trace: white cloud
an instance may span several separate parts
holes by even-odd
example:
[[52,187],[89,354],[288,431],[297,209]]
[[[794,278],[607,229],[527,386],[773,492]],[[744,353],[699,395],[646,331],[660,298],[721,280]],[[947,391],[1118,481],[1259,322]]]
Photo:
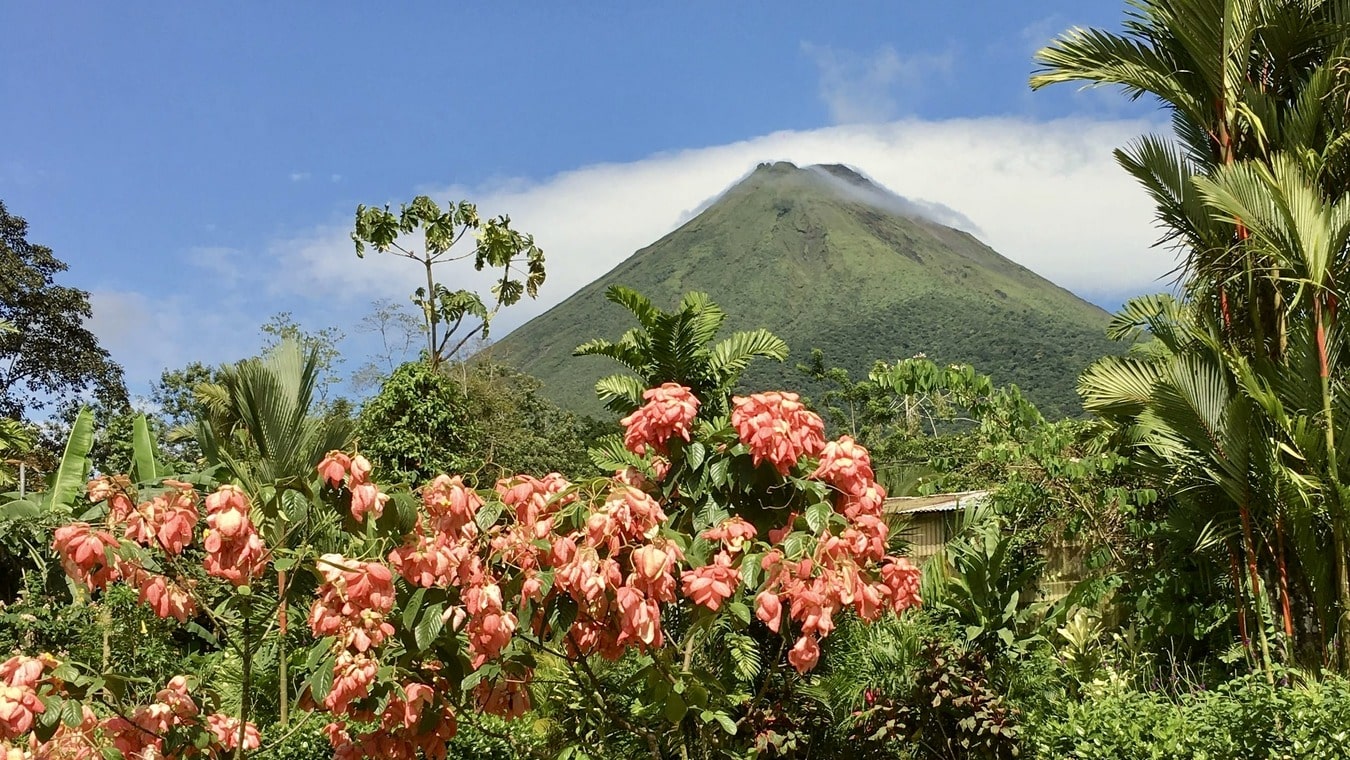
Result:
[[309,172],[291,172],[289,176],[290,181],[294,183],[302,182],[308,180],[311,176]]
[[212,364],[237,359],[255,352],[259,344],[255,327],[261,320],[232,306],[225,297],[208,303],[186,295],[169,294],[151,297],[139,292],[120,290],[95,290],[90,293],[92,316],[88,328],[97,335],[101,344],[124,369],[134,392],[141,392],[143,384],[158,376],[163,369],[182,366],[191,361],[201,361]]
[[[1099,122],[1074,119],[1038,123],[1009,117],[943,121],[909,121],[776,133],[732,144],[660,154],[636,162],[587,166],[534,183],[511,181],[481,188],[448,187],[430,194],[439,201],[466,198],[476,201],[484,214],[508,213],[519,230],[532,233],[547,256],[548,279],[537,301],[526,301],[503,312],[495,336],[542,312],[687,220],[696,210],[763,161],[786,160],[799,164],[837,163],[851,164],[892,190],[920,204],[941,204],[970,218],[982,240],[1001,253],[1085,297],[1112,303],[1123,295],[1158,289],[1173,260],[1167,253],[1149,249],[1155,237],[1149,199],[1113,161],[1110,150],[1157,126],[1138,121]],[[276,244],[273,250],[284,272],[307,272],[300,291],[295,277],[273,276],[274,296],[320,294],[334,324],[348,321],[373,298],[404,300],[419,283],[420,269],[408,261],[373,254],[357,261],[345,225],[316,229]],[[441,274],[447,282],[484,290],[490,283],[463,264]]]
[[833,121],[837,124],[884,122],[901,114],[912,112],[913,103],[900,103],[897,98],[904,96],[911,101],[919,96],[926,84],[934,78],[950,74],[954,56],[950,52],[939,54],[925,53],[903,56],[887,45],[869,56],[803,41],[801,48],[803,53],[812,59],[819,71],[819,95],[827,106]]
[[188,262],[210,276],[216,285],[234,286],[242,276],[240,267],[242,252],[234,248],[218,246],[202,246],[189,249],[186,257]]

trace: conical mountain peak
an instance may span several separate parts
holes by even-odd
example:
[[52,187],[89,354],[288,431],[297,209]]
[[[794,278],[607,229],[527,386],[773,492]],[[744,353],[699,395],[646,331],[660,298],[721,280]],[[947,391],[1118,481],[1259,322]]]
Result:
[[609,285],[621,284],[641,292],[663,308],[673,308],[686,291],[705,291],[728,313],[727,330],[767,328],[787,341],[793,354],[783,365],[763,365],[746,375],[747,390],[794,388],[818,394],[795,368],[815,347],[825,351],[827,363],[847,368],[855,377],[865,376],[874,361],[902,359],[921,352],[940,362],[969,362],[1003,382],[1017,383],[1050,415],[1079,412],[1073,380],[1086,365],[1114,348],[1104,335],[1108,314],[990,249],[972,234],[975,225],[956,210],[895,195],[857,169],[840,164],[800,166],[781,161],[763,163],[679,228],[635,254],[552,309],[518,328],[493,348],[494,355],[543,380],[543,392],[562,405],[582,412],[599,413],[593,382],[618,369],[599,357],[571,357],[574,347],[596,337],[616,339],[632,325],[632,316],[603,297]]

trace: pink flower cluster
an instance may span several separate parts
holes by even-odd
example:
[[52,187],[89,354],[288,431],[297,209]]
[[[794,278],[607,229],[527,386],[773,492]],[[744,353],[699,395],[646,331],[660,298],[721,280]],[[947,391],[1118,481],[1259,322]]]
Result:
[[45,712],[45,706],[39,697],[37,690],[39,684],[43,679],[44,670],[53,664],[50,659],[25,657],[17,654],[0,665],[0,741],[18,738],[31,730],[37,715]]
[[269,554],[250,517],[250,505],[246,494],[234,485],[223,485],[206,498],[207,524],[203,545],[206,552],[205,565],[208,574],[225,579],[237,586],[247,585],[264,570]]
[[378,488],[369,478],[372,468],[371,463],[362,455],[349,456],[341,451],[330,451],[316,468],[324,481],[335,488],[342,486],[344,482],[351,495],[351,515],[359,523],[364,521],[366,514],[371,514],[374,519],[379,519],[389,498],[387,494],[381,493]]
[[[202,725],[198,706],[191,696],[187,676],[177,676],[155,695],[155,702],[100,719],[87,705],[80,705],[80,721],[73,725],[63,720],[47,740],[41,741],[32,733],[35,716],[47,711],[43,699],[67,699],[64,683],[48,672],[58,664],[49,654],[36,658],[17,655],[0,664],[0,754],[9,760],[20,758],[39,760],[90,760],[106,755],[105,749],[117,749],[127,760],[159,760],[166,756],[166,741],[174,728]],[[242,723],[236,718],[215,714],[206,717],[205,726],[216,739],[207,748],[218,756],[238,745]],[[244,749],[257,749],[260,745],[259,731],[253,723],[243,723]],[[169,756],[187,756],[176,751]]]
[[658,387],[647,390],[643,396],[647,403],[620,421],[625,429],[624,439],[626,448],[639,455],[645,455],[648,446],[662,453],[666,453],[666,442],[672,437],[678,436],[687,442],[691,440],[692,426],[701,403],[694,395],[689,388],[675,383],[666,383]]
[[364,562],[348,559],[336,554],[325,554],[318,560],[317,569],[325,580],[318,590],[318,598],[311,607],[309,622],[313,634],[318,637],[335,636],[339,647],[364,655],[394,633],[394,628],[386,619],[395,601],[393,577],[389,568],[378,562]]
[[102,589],[120,577],[116,555],[118,541],[110,531],[94,529],[89,523],[77,522],[61,526],[54,533],[53,547],[61,559],[66,574],[83,584],[91,591]]
[[[378,715],[361,712],[351,717],[366,722],[378,722],[378,728],[353,736],[344,720],[335,720],[323,729],[334,749],[334,760],[360,760],[364,758],[378,758],[392,760],[416,760],[419,756],[432,760],[444,760],[448,753],[448,743],[455,735],[457,726],[456,715],[446,703],[437,704],[435,688],[428,684],[414,682],[399,685],[391,691],[386,708]],[[429,722],[431,726],[425,730],[418,729]]]
[[817,456],[825,446],[824,425],[821,418],[802,404],[797,394],[788,392],[755,393],[748,397],[734,397],[731,422],[740,440],[751,452],[755,466],[766,460],[782,475],[787,475],[792,467],[804,456]]
[[171,555],[179,555],[192,540],[194,529],[199,517],[197,506],[198,495],[192,485],[174,480],[165,480],[164,485],[169,489],[147,502],[142,503],[126,516],[125,537],[143,546],[158,548]]

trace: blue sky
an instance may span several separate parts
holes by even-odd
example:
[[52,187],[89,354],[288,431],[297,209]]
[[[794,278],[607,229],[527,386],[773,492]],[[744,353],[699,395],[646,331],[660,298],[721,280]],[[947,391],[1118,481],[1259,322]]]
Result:
[[[1128,103],[1118,93],[1061,87],[1033,95],[1026,86],[1033,50],[1068,25],[1116,26],[1123,2],[1062,2],[854,3],[826,12],[820,3],[675,4],[583,3],[570,8],[532,4],[351,3],[97,4],[0,2],[7,43],[1,48],[0,199],[30,223],[30,239],[51,246],[72,268],[65,280],[94,293],[95,327],[138,390],[162,368],[194,359],[225,362],[256,349],[259,323],[286,309],[310,327],[351,327],[375,297],[405,299],[412,272],[354,259],[346,238],[354,205],[404,200],[419,192],[476,200],[490,213],[509,213],[549,252],[550,282],[541,301],[503,316],[503,330],[537,313],[662,234],[760,160],[844,160],[904,194],[944,203],[966,214],[993,247],[1109,308],[1168,270],[1164,254],[1144,250],[1152,238],[1145,201],[1110,164],[1109,150],[1158,119],[1150,105]],[[1097,197],[1068,227],[1054,204],[1078,193]],[[369,345],[354,335],[353,353]]]

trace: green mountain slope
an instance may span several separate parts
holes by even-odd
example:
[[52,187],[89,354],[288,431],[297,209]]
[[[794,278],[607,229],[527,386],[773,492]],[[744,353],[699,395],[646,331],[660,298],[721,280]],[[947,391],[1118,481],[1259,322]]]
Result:
[[620,368],[603,357],[572,357],[574,347],[596,336],[614,340],[634,324],[630,314],[603,298],[612,283],[635,288],[663,308],[672,308],[687,290],[705,291],[730,314],[724,332],[764,327],[784,338],[793,352],[787,363],[754,366],[744,379],[749,390],[781,388],[815,391],[795,366],[819,346],[829,365],[844,366],[861,378],[876,359],[894,360],[922,353],[939,362],[969,362],[1001,383],[1017,383],[1050,417],[1080,413],[1073,381],[1089,362],[1119,348],[1103,336],[1108,313],[993,251],[971,235],[917,216],[916,207],[843,166],[798,167],[787,163],[764,164],[693,219],[512,333],[490,349],[492,355],[544,381],[542,392],[566,408],[597,415],[601,408],[592,391],[595,380]]

